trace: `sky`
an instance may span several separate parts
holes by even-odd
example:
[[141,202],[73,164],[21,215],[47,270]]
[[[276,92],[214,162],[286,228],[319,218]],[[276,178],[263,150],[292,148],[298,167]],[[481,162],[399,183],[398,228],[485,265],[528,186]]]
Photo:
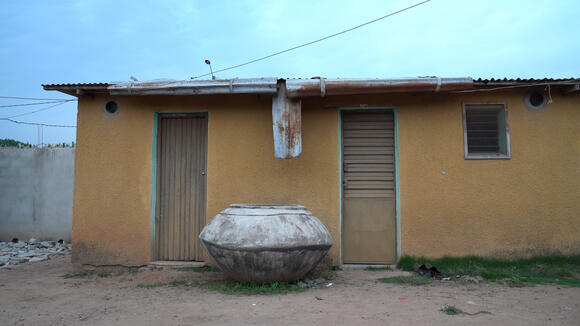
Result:
[[[216,70],[248,61],[344,30],[414,4],[421,0],[344,1],[332,0],[313,1],[299,0],[277,1],[246,0],[214,1],[172,1],[66,0],[54,1],[2,0],[0,7],[0,96],[75,99],[62,93],[44,91],[40,84],[129,81],[130,76],[136,76],[140,81],[160,78],[185,79],[210,72],[204,60],[209,59]],[[278,77],[282,78],[323,76],[329,78],[390,78],[423,76],[493,78],[559,78],[580,77],[580,35],[580,1],[576,0],[500,0],[433,0],[420,6],[345,34],[256,63],[217,74],[216,78]],[[76,125],[76,102],[72,101],[44,111],[15,118],[19,121],[66,125]],[[0,137],[38,144],[39,127],[0,120]],[[76,128],[42,127],[43,143],[75,142]],[[49,104],[43,105],[0,108],[0,119],[45,108]],[[30,103],[30,101],[0,98],[0,106]]]

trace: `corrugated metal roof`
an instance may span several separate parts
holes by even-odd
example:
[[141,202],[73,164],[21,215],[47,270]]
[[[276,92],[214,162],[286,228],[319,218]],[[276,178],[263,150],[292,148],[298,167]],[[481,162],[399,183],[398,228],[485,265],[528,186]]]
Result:
[[[43,84],[44,90],[56,90],[70,95],[77,96],[85,92],[96,93],[105,93],[115,95],[151,95],[155,94],[178,95],[222,94],[245,93],[257,93],[272,94],[278,92],[276,87],[278,78],[269,77],[267,78],[241,78],[218,80],[164,80],[100,83],[77,83]],[[474,91],[473,89],[491,90],[497,88],[508,87],[524,87],[549,84],[553,86],[580,85],[580,78],[562,78],[524,79],[520,78],[512,79],[505,78],[501,79],[481,79],[473,80],[469,77],[461,78],[415,77],[414,78],[360,79],[331,79],[323,78],[324,82],[330,89],[334,85],[344,85],[357,88],[346,93],[351,94],[363,94],[371,92],[382,92],[389,86],[389,92],[432,91],[432,85],[423,89],[418,86],[427,83],[435,85],[435,91]],[[320,87],[320,77],[307,78],[309,79],[293,78],[279,79],[288,81],[289,90],[307,88],[313,85]],[[313,94],[307,92],[303,94],[299,92],[294,96],[314,96],[321,92],[318,88]],[[398,89],[391,86],[398,83],[406,87]],[[383,88],[372,90],[377,84]],[[447,87],[446,83],[454,84],[452,88]],[[328,95],[333,95],[330,91]]]
[[544,78],[540,79],[530,78],[526,79],[518,78],[512,78],[494,79],[496,78],[486,79],[479,78],[473,82],[476,86],[483,85],[487,85],[491,84],[498,85],[521,85],[530,84],[547,83],[570,84],[575,84],[580,82],[580,78]]
[[105,86],[111,85],[108,83],[62,83],[58,84],[42,84],[43,87],[75,87],[94,86]]

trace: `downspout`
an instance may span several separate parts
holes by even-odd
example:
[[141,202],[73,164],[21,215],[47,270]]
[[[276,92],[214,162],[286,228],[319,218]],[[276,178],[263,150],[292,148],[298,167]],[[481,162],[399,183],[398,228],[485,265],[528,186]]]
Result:
[[272,105],[272,112],[274,151],[274,156],[277,158],[290,159],[299,156],[302,150],[301,129],[301,98],[288,98],[286,94],[286,80],[280,79],[277,83],[277,93],[273,96]]

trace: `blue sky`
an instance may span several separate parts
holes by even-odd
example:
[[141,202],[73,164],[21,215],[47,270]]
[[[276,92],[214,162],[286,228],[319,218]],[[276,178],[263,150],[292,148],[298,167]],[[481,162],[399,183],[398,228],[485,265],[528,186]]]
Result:
[[[0,6],[0,96],[70,98],[64,94],[43,91],[40,85],[46,83],[127,81],[131,75],[141,80],[161,78],[183,79],[209,72],[203,59],[210,59],[215,70],[247,61],[337,32],[419,2],[419,0],[347,1],[233,1],[121,1],[117,0],[47,1],[3,0]],[[454,0],[433,0],[421,6],[346,34],[257,63],[218,74],[217,78],[276,77],[381,78],[435,75],[443,77],[507,78],[580,77],[580,35],[580,1]],[[76,124],[76,104],[72,102],[45,111],[16,118],[22,121],[72,125]],[[0,138],[11,138],[36,144],[38,128],[0,120]],[[43,127],[44,143],[70,142],[75,140],[75,128],[53,128]],[[0,109],[0,118],[37,110],[47,105]],[[0,99],[0,105],[25,103],[21,100]]]

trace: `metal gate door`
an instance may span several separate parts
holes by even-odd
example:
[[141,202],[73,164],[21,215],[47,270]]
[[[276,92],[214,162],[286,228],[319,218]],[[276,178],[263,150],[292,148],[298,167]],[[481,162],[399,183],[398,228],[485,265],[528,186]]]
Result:
[[394,122],[392,110],[370,110],[364,111],[343,111],[342,115],[343,211],[343,229],[342,233],[343,247],[343,262],[348,263],[388,264],[396,262],[395,163],[394,136]]
[[201,261],[203,259],[201,246],[198,236],[205,222],[206,186],[207,126],[207,114],[160,114],[158,122],[157,157],[157,195],[155,241],[155,260]]

